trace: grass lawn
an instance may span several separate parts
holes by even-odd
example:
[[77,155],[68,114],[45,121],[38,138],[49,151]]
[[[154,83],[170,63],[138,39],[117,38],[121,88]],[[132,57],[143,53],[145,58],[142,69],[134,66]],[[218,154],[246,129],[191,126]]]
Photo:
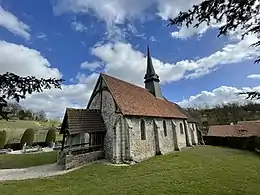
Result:
[[249,152],[225,148],[207,146],[205,147],[199,147],[186,150],[168,155],[158,156],[145,161],[139,164],[127,167],[118,167],[100,164],[96,163],[67,174],[46,179],[36,179],[20,181],[14,181],[4,182],[0,184],[0,189],[1,195],[13,195],[11,194],[22,195],[32,194],[39,195],[46,195],[50,194],[55,195],[108,194],[116,194],[121,195],[126,194],[141,195],[145,194],[150,195],[167,194],[171,195],[176,194],[192,194],[196,195],[201,194],[218,194],[223,195],[228,194],[255,195],[260,194],[260,157],[253,153]]
[[48,152],[32,154],[8,154],[0,155],[0,169],[19,168],[23,168],[27,167],[40,165],[49,164],[55,163],[57,159],[57,151],[52,151],[54,152]]

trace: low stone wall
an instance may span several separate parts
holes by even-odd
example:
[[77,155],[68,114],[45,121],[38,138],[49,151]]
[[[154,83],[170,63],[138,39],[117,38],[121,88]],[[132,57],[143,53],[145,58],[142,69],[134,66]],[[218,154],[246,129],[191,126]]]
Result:
[[65,163],[64,167],[66,170],[80,166],[81,166],[90,162],[98,160],[104,158],[104,151],[93,151],[95,152],[86,153],[84,154],[74,155],[68,154],[70,155],[66,155],[65,159]]

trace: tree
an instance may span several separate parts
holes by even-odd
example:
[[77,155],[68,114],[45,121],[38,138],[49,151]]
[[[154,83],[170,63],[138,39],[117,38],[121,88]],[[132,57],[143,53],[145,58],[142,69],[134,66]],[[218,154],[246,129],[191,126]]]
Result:
[[21,99],[25,99],[27,94],[33,94],[31,93],[36,92],[38,93],[43,91],[43,89],[51,89],[52,87],[61,89],[61,82],[65,80],[61,79],[56,79],[52,78],[46,79],[40,78],[42,79],[38,79],[33,76],[22,77],[17,75],[13,73],[7,72],[7,73],[0,75],[0,116],[5,119],[7,120],[9,119],[8,115],[12,112],[4,109],[8,106],[7,101],[10,99],[14,99],[18,103]]
[[[180,12],[178,16],[174,18],[169,19],[168,27],[175,25],[180,26],[185,25],[189,27],[193,24],[194,27],[199,27],[203,23],[207,23],[208,26],[213,20],[218,23],[223,22],[223,25],[219,29],[218,37],[229,33],[236,30],[241,30],[241,39],[244,39],[245,35],[254,34],[257,36],[258,40],[250,46],[256,47],[260,47],[260,4],[258,0],[205,0],[197,5],[193,5],[192,9],[184,12]],[[248,99],[260,99],[260,93],[255,91],[250,92],[242,92],[237,94],[240,95],[246,94]],[[255,63],[260,63],[260,55],[255,61]]]
[[38,121],[46,121],[47,119],[46,120],[47,116],[46,113],[42,110],[36,113],[36,115],[37,118],[35,119]]

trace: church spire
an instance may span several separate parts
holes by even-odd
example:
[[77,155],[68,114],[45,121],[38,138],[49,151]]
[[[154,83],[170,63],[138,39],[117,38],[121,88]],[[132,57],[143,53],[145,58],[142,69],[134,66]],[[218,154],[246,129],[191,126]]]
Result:
[[150,54],[149,46],[147,46],[147,67],[146,76],[148,77],[157,76],[159,75],[156,75],[153,65],[152,60]]
[[163,98],[159,82],[160,82],[159,77],[155,72],[152,61],[150,54],[149,46],[147,46],[147,68],[146,73],[144,79],[145,79],[144,84],[145,82],[145,88],[149,90],[154,96],[159,98]]

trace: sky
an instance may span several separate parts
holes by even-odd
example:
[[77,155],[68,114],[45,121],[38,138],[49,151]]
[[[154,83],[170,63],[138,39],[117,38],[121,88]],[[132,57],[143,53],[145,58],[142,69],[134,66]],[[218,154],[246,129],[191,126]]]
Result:
[[185,11],[202,0],[130,0],[47,0],[43,1],[27,0],[22,1],[14,0],[0,0],[0,74],[7,72],[12,72],[21,76],[35,76],[39,78],[63,78],[62,90],[54,89],[28,95],[26,99],[20,102],[24,107],[37,111],[44,110],[50,118],[63,117],[66,107],[85,108],[89,99],[100,72],[102,72],[140,86],[144,86],[144,78],[146,67],[146,54],[147,44],[149,44],[151,54],[155,70],[159,76],[163,94],[169,100],[177,103],[184,107],[196,107],[213,106],[219,104],[231,102],[244,102],[244,96],[237,96],[236,92],[255,90],[260,90],[260,64],[253,64],[254,60],[259,54],[259,49],[249,46],[257,40],[256,36],[251,34],[241,40],[241,34],[242,30],[238,29],[224,37],[217,37],[218,29],[222,23],[212,23],[209,27],[205,24],[198,28],[176,27],[168,27],[167,19],[177,16],[180,11]]

